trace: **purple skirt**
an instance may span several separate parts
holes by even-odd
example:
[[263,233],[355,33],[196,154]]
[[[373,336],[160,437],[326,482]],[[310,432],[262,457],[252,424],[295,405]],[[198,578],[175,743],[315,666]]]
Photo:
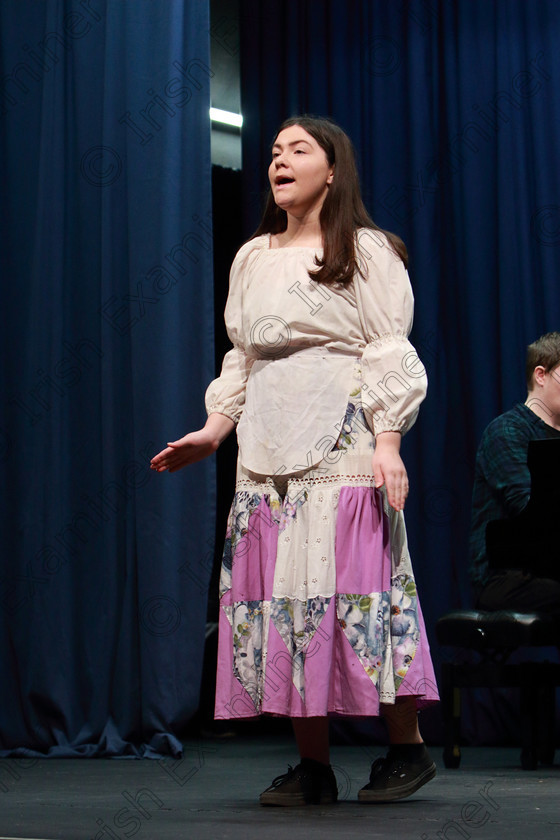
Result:
[[384,489],[375,490],[371,465],[374,441],[362,413],[359,382],[352,390],[346,417],[331,453],[311,470],[287,478],[249,475],[239,463],[236,490],[229,518],[220,584],[219,644],[215,717],[219,719],[245,718],[268,714],[296,717],[339,715],[362,716],[379,715],[379,704],[393,704],[397,697],[415,696],[418,709],[439,699],[425,629],[408,550],[403,513],[389,508]]

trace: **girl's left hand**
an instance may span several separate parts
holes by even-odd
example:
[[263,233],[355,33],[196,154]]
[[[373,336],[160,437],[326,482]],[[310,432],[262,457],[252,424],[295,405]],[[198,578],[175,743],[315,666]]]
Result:
[[375,487],[379,488],[385,484],[389,504],[397,511],[403,510],[409,489],[408,476],[403,462],[399,453],[400,449],[401,435],[397,432],[383,432],[376,437],[376,446],[373,458],[373,472],[375,480]]

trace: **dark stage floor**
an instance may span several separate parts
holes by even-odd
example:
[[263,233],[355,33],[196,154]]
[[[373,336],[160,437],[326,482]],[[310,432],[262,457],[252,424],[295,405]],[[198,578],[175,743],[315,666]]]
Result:
[[296,809],[264,808],[258,805],[258,794],[296,758],[290,738],[270,736],[264,738],[240,737],[231,740],[186,742],[183,760],[39,760],[31,765],[14,760],[0,760],[0,837],[62,840],[138,838],[142,840],[247,840],[251,838],[325,840],[370,840],[384,838],[415,840],[513,840],[531,838],[542,840],[560,837],[560,765],[532,771],[520,770],[518,749],[465,748],[460,770],[443,769],[440,748],[431,750],[438,765],[438,777],[409,799],[390,805],[360,806],[355,799],[358,790],[366,781],[371,760],[385,752],[379,747],[334,746],[332,759],[339,782],[341,801],[333,807],[310,806]]

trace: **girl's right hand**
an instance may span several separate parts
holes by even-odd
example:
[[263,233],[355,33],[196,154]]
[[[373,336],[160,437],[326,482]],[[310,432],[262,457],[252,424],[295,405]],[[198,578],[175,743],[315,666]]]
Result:
[[159,472],[166,471],[173,472],[185,466],[201,460],[216,451],[217,445],[214,440],[205,430],[205,428],[188,434],[176,441],[169,443],[167,447],[151,459],[151,468]]
[[214,453],[222,441],[227,437],[234,427],[233,421],[224,415],[214,413],[210,415],[206,424],[202,429],[188,434],[174,442],[169,442],[166,448],[152,458],[150,463],[151,469],[160,472],[166,471],[171,472],[177,471],[183,467],[197,462]]

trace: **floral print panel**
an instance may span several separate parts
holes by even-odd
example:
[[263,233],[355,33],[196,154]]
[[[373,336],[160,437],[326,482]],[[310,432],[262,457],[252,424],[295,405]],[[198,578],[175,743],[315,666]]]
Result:
[[[382,686],[389,675],[387,669],[392,667],[395,690],[400,686],[415,655],[420,637],[415,583],[411,576],[404,574],[393,578],[391,592],[363,594],[340,594],[337,601],[337,615],[340,626],[367,674],[376,686]],[[387,655],[391,651],[392,663]]]

